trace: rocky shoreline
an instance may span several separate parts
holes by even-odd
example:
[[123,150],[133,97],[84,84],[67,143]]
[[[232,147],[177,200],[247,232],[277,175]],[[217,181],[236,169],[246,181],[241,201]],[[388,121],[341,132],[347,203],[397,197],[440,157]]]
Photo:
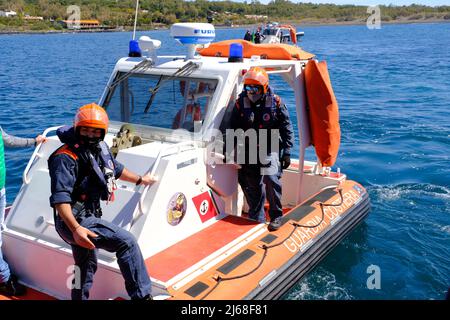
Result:
[[[129,27],[124,28],[99,30],[80,30],[76,31],[72,30],[16,30],[0,30],[0,35],[34,34],[57,34],[90,33],[119,32],[131,32],[133,28]],[[366,20],[339,21],[307,20],[309,21],[302,20],[304,21],[285,21],[282,23],[289,23],[300,27],[325,26],[339,26],[362,25],[366,24]],[[404,24],[431,23],[450,23],[450,20],[446,19],[423,19],[415,20],[401,19],[403,20],[381,21],[381,25]],[[231,26],[217,25],[215,29],[242,28],[255,28],[262,24],[250,24],[246,25],[237,25]],[[138,28],[137,31],[152,31],[165,30],[169,29],[169,25],[164,27],[152,28]]]

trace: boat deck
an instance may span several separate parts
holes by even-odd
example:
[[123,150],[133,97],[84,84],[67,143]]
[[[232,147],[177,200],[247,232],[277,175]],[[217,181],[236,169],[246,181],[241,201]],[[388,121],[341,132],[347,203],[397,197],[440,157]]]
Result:
[[[198,232],[149,258],[145,261],[149,274],[154,278],[163,282],[167,282],[195,265],[222,248],[226,246],[254,228],[262,225],[253,220],[247,219],[247,216],[244,212],[241,217],[231,215]],[[266,220],[269,221],[268,208],[268,202],[265,206],[266,216]],[[283,215],[288,212],[293,208],[283,208]]]
[[259,224],[254,221],[234,216],[228,216],[223,219],[185,239],[177,243],[161,252],[149,258],[145,261],[149,273],[152,277],[161,281],[166,282],[181,273],[228,244],[258,225]]

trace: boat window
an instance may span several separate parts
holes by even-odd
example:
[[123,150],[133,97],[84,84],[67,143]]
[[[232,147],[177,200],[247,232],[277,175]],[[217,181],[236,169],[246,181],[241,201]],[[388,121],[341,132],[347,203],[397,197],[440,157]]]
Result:
[[266,35],[271,35],[276,36],[277,34],[278,29],[266,29],[263,31],[263,35],[268,36]]
[[[103,107],[107,110],[110,120],[115,121],[135,124],[168,129],[178,129],[182,128],[192,132],[194,131],[194,124],[201,124],[204,120],[216,88],[217,84],[217,80],[175,77],[155,75],[133,74],[127,78],[114,88],[108,95]],[[120,73],[117,78],[120,78],[124,73]]]

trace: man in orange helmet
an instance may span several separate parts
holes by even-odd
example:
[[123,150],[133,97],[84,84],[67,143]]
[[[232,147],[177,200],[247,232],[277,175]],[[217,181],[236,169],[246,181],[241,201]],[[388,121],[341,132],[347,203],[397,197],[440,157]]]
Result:
[[[231,120],[231,125],[234,130],[241,129],[245,132],[252,130],[256,131],[257,141],[257,155],[267,152],[267,156],[273,155],[272,160],[268,163],[259,159],[255,164],[248,160],[250,151],[247,139],[244,144],[244,150],[238,148],[237,152],[245,152],[245,163],[241,163],[241,168],[238,174],[238,179],[249,206],[249,218],[265,223],[264,203],[268,195],[270,223],[268,227],[270,231],[278,230],[282,224],[282,207],[281,202],[282,188],[280,180],[283,169],[287,169],[290,164],[290,152],[294,142],[294,133],[287,109],[278,96],[274,94],[272,89],[269,85],[269,79],[266,71],[259,67],[253,67],[244,75],[244,89],[237,99]],[[271,150],[272,139],[279,139],[279,150]],[[271,171],[264,170],[268,165],[275,169]],[[264,144],[265,149],[261,150]]]
[[80,288],[72,288],[72,300],[87,300],[97,266],[97,252],[99,248],[116,253],[119,266],[125,281],[126,290],[132,299],[151,299],[151,284],[139,246],[131,233],[111,223],[101,219],[102,213],[100,205],[100,200],[107,200],[112,201],[115,179],[120,179],[140,185],[150,185],[154,180],[149,176],[140,176],[131,172],[113,158],[104,140],[108,127],[108,117],[104,109],[94,103],[81,107],[76,114],[73,127],[62,127],[56,132],[63,145],[50,156],[48,163],[51,180],[51,191],[50,204],[54,208],[55,222],[55,227],[61,238],[71,245],[75,264],[80,270]]

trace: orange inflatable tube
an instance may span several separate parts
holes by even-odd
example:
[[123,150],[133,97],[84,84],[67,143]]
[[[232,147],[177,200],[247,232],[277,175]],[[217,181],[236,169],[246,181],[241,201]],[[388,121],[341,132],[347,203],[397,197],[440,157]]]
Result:
[[305,70],[305,78],[307,99],[309,107],[309,113],[312,142],[315,147],[316,153],[322,165],[329,167],[335,164],[339,148],[341,135],[340,131],[338,104],[333,91],[326,63],[325,61],[319,62],[312,60],[307,63]]
[[235,40],[228,40],[210,44],[209,47],[198,50],[198,53],[203,56],[228,57],[229,55],[230,45],[233,43],[240,43],[243,47],[243,58],[250,58],[255,55],[259,56],[263,59],[286,60],[307,60],[312,59],[314,55],[294,46],[286,44],[254,44],[251,42],[244,40],[239,39]]

